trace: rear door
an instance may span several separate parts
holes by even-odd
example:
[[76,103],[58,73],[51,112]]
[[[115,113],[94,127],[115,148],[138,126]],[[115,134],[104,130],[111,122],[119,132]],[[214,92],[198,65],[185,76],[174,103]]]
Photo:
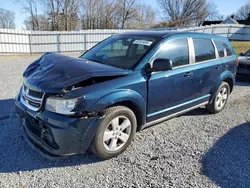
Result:
[[[195,69],[193,78],[192,82],[194,86],[196,89],[196,93],[191,97],[195,97],[197,99],[210,97],[210,92],[213,87],[216,83],[219,77],[225,69],[225,65],[226,61],[218,57],[219,55],[217,51],[217,49],[214,43],[211,39],[207,38],[194,38],[192,39],[193,43],[193,52],[194,50],[193,56],[194,54],[193,63],[192,61],[194,70]],[[194,98],[190,98],[190,96],[183,96],[188,100],[192,100]]]

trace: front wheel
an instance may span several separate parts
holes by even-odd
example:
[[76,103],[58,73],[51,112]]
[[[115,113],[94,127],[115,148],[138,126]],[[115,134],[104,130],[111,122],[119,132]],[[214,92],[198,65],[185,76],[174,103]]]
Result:
[[230,92],[230,88],[228,84],[229,83],[223,82],[222,82],[215,95],[214,99],[210,105],[209,103],[206,107],[210,112],[216,114],[214,113],[218,113],[223,110],[227,102]]
[[137,123],[136,118],[132,110],[126,107],[122,106],[116,106],[108,108],[104,111],[104,117],[101,121],[91,145],[91,151],[100,157],[104,159],[108,159],[116,156],[124,152],[131,142],[133,138],[136,131]]

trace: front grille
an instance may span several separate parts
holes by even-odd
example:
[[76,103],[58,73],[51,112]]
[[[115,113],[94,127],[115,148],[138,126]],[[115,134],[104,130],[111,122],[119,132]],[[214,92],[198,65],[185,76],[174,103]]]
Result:
[[45,94],[41,92],[35,91],[30,89],[24,85],[22,86],[21,95],[21,101],[25,106],[34,111],[38,111],[41,107],[43,102],[43,99]]
[[34,97],[41,98],[42,98],[44,93],[35,91],[33,90],[29,90],[29,94]]

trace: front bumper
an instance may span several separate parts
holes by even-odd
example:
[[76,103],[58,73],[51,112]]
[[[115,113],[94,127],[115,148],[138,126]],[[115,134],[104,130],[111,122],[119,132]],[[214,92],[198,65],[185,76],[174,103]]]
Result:
[[53,113],[45,110],[40,112],[35,112],[29,109],[21,103],[19,94],[15,99],[15,109],[18,115],[21,122],[21,127],[25,137],[26,141],[34,147],[37,150],[44,155],[54,157],[61,156],[65,156],[80,153],[85,153],[89,147],[94,136],[97,128],[99,124],[99,118],[95,117],[86,119],[69,117]]

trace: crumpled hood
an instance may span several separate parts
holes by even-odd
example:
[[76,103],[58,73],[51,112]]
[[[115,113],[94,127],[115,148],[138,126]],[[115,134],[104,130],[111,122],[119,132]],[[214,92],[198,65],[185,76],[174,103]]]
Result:
[[28,67],[23,74],[24,80],[25,85],[37,91],[48,93],[57,93],[61,92],[64,88],[68,87],[93,77],[114,76],[125,75],[129,73],[130,71],[90,61],[82,59],[69,57],[58,54],[50,53],[46,53],[37,60],[30,65]]

